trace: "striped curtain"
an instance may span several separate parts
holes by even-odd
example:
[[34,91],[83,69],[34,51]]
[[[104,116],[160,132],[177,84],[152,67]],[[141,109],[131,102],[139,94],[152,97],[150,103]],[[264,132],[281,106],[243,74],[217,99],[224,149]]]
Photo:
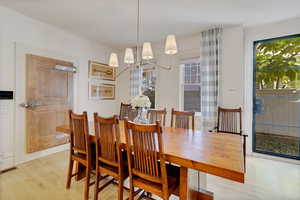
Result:
[[212,129],[217,126],[217,116],[218,98],[219,94],[218,89],[219,72],[221,49],[222,28],[216,28],[205,31],[201,33],[200,53],[201,71],[201,108],[202,124],[203,128]]
[[130,97],[132,98],[136,96],[141,94],[141,90],[142,76],[142,69],[140,68],[135,68],[130,71]]

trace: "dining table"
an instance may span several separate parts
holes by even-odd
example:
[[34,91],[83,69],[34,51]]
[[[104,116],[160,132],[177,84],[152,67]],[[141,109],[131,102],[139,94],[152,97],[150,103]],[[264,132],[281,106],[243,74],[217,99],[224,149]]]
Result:
[[[213,191],[207,191],[206,184],[206,175],[209,174],[240,183],[244,183],[245,179],[245,172],[244,141],[242,136],[220,132],[216,133],[209,132],[208,130],[196,130],[171,127],[162,127],[163,145],[164,153],[166,157],[166,161],[174,164],[180,166],[180,177],[179,196],[181,200],[185,200],[190,199],[193,194],[190,191],[188,176],[188,169],[200,171],[201,187],[197,193],[198,199],[213,199]],[[126,150],[126,145],[124,121],[120,120],[119,125],[120,139],[121,145]],[[94,127],[93,122],[89,122],[89,138],[92,143],[96,142],[96,137],[94,134]],[[61,133],[70,134],[70,127],[66,123],[65,125],[57,126],[56,131]]]

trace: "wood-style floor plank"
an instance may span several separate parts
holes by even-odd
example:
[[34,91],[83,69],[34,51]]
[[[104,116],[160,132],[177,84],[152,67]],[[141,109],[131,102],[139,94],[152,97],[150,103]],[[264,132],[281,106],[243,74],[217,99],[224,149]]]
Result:
[[[213,191],[215,200],[280,200],[284,199],[289,200],[300,200],[300,165],[291,164],[275,161],[252,157],[247,157],[247,170],[245,184],[238,183],[211,175],[207,175],[207,190]],[[0,175],[0,200],[82,200],[83,188],[84,181],[76,182],[73,181],[70,190],[66,190],[65,186],[67,167],[68,152],[64,151],[19,165],[17,169],[4,173]],[[111,200],[117,198],[117,186],[111,185],[99,194],[101,200]],[[197,172],[189,169],[189,177],[190,181],[189,186],[197,187]],[[90,192],[90,200],[93,196],[93,186]],[[124,195],[124,199],[129,195],[125,190]]]

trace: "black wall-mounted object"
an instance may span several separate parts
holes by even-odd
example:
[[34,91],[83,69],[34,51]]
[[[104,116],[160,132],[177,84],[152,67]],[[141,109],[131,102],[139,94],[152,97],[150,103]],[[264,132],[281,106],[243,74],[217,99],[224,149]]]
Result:
[[12,100],[14,98],[13,95],[13,91],[0,91],[0,100]]

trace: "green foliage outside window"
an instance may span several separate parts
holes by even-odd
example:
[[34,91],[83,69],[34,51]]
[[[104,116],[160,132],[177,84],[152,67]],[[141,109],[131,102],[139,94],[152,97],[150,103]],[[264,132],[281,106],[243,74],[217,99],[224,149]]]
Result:
[[266,42],[257,43],[256,48],[256,83],[257,89],[270,89],[293,88],[300,88],[300,74],[299,76],[300,68],[300,36],[291,38],[275,40]]

